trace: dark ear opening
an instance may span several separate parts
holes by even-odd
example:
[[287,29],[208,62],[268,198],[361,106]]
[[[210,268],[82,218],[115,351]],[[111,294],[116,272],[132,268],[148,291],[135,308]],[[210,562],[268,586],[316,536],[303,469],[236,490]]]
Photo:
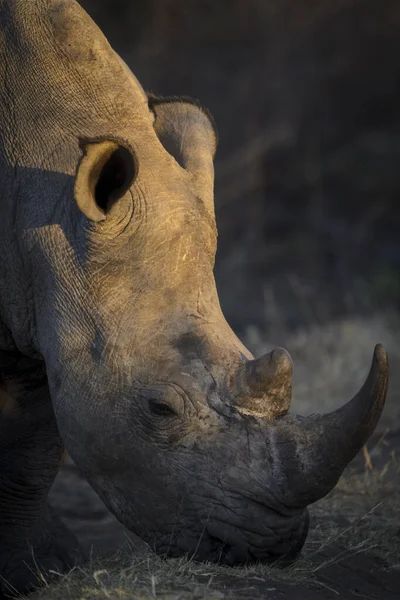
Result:
[[81,211],[91,220],[97,222],[105,219],[114,204],[121,198],[131,186],[137,171],[135,158],[131,150],[113,141],[103,141],[87,143],[83,146],[84,154],[78,166],[75,184],[75,199]]

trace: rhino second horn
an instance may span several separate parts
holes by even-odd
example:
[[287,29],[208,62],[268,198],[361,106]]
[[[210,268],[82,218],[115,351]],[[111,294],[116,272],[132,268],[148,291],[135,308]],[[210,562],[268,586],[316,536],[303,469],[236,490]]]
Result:
[[[287,417],[274,422],[274,436],[276,451],[281,452],[280,463],[285,474],[286,483],[283,493],[285,501],[292,506],[306,506],[325,496],[336,484],[344,469],[362,448],[376,427],[384,407],[388,386],[389,370],[387,354],[382,345],[376,345],[371,366],[367,379],[361,389],[347,404],[328,414],[317,414],[303,419]],[[289,460],[285,453],[291,454]]]
[[245,363],[237,373],[235,384],[235,404],[241,413],[272,419],[287,413],[290,406],[292,391],[293,364],[289,353],[282,348],[276,348],[271,352],[259,358]]

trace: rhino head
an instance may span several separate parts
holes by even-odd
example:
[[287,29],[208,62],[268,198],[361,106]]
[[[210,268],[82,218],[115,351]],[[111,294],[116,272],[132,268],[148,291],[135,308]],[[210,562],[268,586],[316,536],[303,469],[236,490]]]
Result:
[[[206,109],[188,99],[147,97],[140,85],[84,11],[73,0],[12,0],[0,3],[2,55],[7,57],[7,85],[0,91],[2,108],[1,171],[5,209],[12,225],[3,233],[13,254],[8,273],[13,300],[4,311],[4,320],[19,350],[45,360],[50,392],[60,434],[70,455],[117,518],[158,551],[172,555],[193,554],[198,558],[231,564],[298,556],[309,528],[307,506],[327,494],[375,428],[385,401],[388,375],[385,350],[377,345],[367,382],[351,401],[332,413],[301,418],[290,413],[292,362],[287,352],[279,348],[255,360],[227,324],[220,307],[213,272],[217,237],[213,201],[213,159],[217,144],[214,125]],[[19,278],[11,276],[18,267]]]

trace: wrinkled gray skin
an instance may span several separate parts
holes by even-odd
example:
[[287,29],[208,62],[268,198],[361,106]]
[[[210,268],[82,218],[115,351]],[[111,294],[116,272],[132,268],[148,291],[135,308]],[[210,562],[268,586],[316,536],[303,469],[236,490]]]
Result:
[[0,370],[0,574],[4,591],[27,591],[35,582],[35,563],[47,578],[51,569],[65,571],[80,556],[72,538],[64,543],[60,524],[46,507],[46,497],[65,448],[118,519],[158,551],[172,555],[193,554],[199,559],[236,563],[296,558],[308,529],[307,505],[326,494],[374,429],[384,404],[387,382],[387,360],[383,347],[377,346],[367,383],[351,402],[332,414],[304,419],[289,415],[292,367],[290,357],[281,348],[256,361],[231,330],[221,312],[213,275],[216,235],[213,205],[213,158],[217,139],[207,112],[186,100],[149,98],[91,20],[73,0],[0,0],[0,257]]

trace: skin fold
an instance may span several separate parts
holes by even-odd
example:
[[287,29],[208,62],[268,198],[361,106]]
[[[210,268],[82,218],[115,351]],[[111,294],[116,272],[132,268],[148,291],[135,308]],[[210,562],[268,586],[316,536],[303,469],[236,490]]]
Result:
[[37,582],[32,565],[39,565],[44,578],[50,579],[50,570],[64,571],[83,558],[74,539],[45,503],[65,448],[116,517],[160,553],[174,556],[187,555],[232,565],[256,560],[290,562],[299,554],[308,530],[307,506],[332,490],[344,468],[374,431],[384,404],[388,377],[386,352],[377,345],[365,387],[347,404],[330,414],[302,418],[289,413],[293,362],[281,348],[256,361],[232,331],[222,315],[213,274],[217,237],[213,199],[213,160],[217,144],[216,130],[208,111],[190,99],[149,97],[85,12],[72,0],[0,0],[0,192],[0,553],[0,588],[6,594],[29,591]]

